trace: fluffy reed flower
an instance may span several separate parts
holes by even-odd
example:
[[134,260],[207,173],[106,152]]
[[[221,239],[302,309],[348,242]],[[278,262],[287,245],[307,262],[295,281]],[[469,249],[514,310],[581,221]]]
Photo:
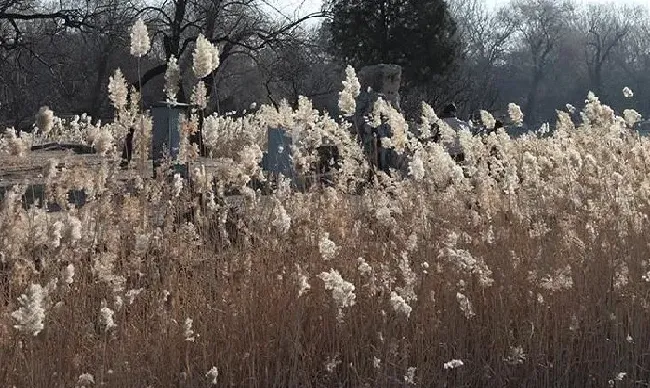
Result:
[[18,298],[18,302],[21,307],[10,314],[18,322],[14,327],[20,331],[36,337],[44,328],[45,310],[44,303],[47,293],[39,284],[31,284],[25,293]]
[[109,90],[109,97],[116,111],[120,112],[124,111],[127,105],[128,101],[128,87],[125,79],[120,69],[118,67],[115,71],[113,76],[109,77],[108,92]]
[[186,319],[183,326],[184,330],[184,335],[185,341],[194,342],[195,340],[195,333],[192,327],[194,321],[190,318],[186,318]]
[[625,98],[632,98],[634,95],[633,91],[628,87],[624,87],[622,92]]
[[49,133],[54,125],[54,111],[50,110],[48,106],[42,106],[39,110],[35,117],[35,123],[37,127],[41,132],[41,133],[45,134]]
[[298,280],[299,288],[298,297],[300,297],[304,294],[309,290],[311,289],[311,285],[308,283],[309,278],[308,274],[304,272],[300,266],[300,265],[296,264]]
[[136,256],[142,256],[146,254],[149,248],[150,240],[150,234],[146,233],[136,234],[135,239],[134,252]]
[[201,109],[206,109],[208,104],[207,89],[205,84],[203,81],[199,81],[194,87],[191,99],[192,104],[197,105]]
[[524,348],[520,346],[516,346],[514,347],[510,347],[510,350],[508,355],[505,359],[504,357],[504,362],[510,365],[517,365],[522,364],[524,363],[526,359],[526,355],[523,349]]
[[328,373],[333,373],[335,370],[342,362],[340,359],[340,355],[338,353],[333,356],[328,356],[325,363],[325,368]]
[[641,120],[642,119],[642,115],[637,112],[633,109],[627,109],[623,111],[623,116],[628,127],[633,128],[635,124]]
[[571,266],[569,265],[558,269],[552,275],[550,274],[543,277],[540,281],[539,286],[552,292],[555,292],[565,290],[570,290],[573,286],[573,282]]
[[66,284],[72,284],[74,281],[75,270],[75,266],[71,263],[64,268],[63,273],[63,279]]
[[141,294],[144,290],[143,288],[138,288],[140,289],[132,289],[126,292],[125,295],[126,300],[128,305],[132,305],[134,302],[136,297]]
[[317,276],[324,281],[326,290],[332,290],[332,296],[339,310],[339,317],[342,317],[342,309],[354,306],[356,302],[355,288],[353,284],[344,280],[338,271],[332,269],[328,272],[323,272]]
[[417,368],[415,367],[409,367],[404,377],[404,380],[406,384],[413,385],[415,384],[415,375]]
[[422,113],[421,116],[421,120],[424,124],[428,124],[427,125],[436,123],[440,120],[435,111],[430,105],[423,101],[421,104]]
[[404,116],[400,113],[382,98],[379,98],[375,101],[371,115],[372,124],[374,127],[378,127],[383,124],[387,124],[390,128],[392,135],[391,137],[382,139],[382,143],[385,143],[389,146],[393,146],[398,153],[404,152],[403,151],[407,141],[408,124]]
[[101,307],[100,312],[100,323],[103,328],[104,326],[104,330],[107,331],[117,326],[115,323],[114,318],[114,311],[111,309],[107,307]]
[[104,126],[106,127],[101,128],[96,132],[91,145],[99,155],[104,156],[108,155],[114,148],[114,139],[113,134],[109,126]]
[[319,242],[319,250],[321,257],[325,260],[330,260],[336,257],[339,248],[337,246],[333,241],[329,239],[329,233],[325,232],[320,236]]
[[64,223],[60,221],[55,221],[50,227],[48,234],[49,239],[48,244],[54,248],[58,248],[60,245],[63,238],[64,231],[65,227]]
[[410,313],[412,312],[412,308],[408,305],[404,299],[394,291],[391,291],[390,299],[390,303],[393,309],[398,313],[403,314],[408,318],[410,317]]
[[217,379],[219,375],[219,374],[218,370],[216,366],[213,366],[206,374],[207,377],[211,379],[211,383],[212,385],[216,385],[217,383]]
[[220,134],[219,129],[220,119],[217,115],[210,115],[204,119],[203,126],[203,142],[206,147],[211,149],[216,147],[221,143],[219,142]]
[[408,174],[413,177],[416,181],[422,181],[425,176],[425,170],[424,163],[421,157],[421,152],[416,152],[413,156],[411,160],[408,165]]
[[176,173],[173,177],[173,182],[172,186],[173,190],[173,193],[172,193],[174,197],[178,197],[180,194],[183,188],[183,180],[180,174]]
[[351,115],[355,113],[356,109],[356,99],[360,93],[361,86],[358,80],[355,70],[352,66],[348,65],[345,70],[346,78],[343,82],[343,90],[339,94],[339,100],[338,105],[341,112],[346,115]]
[[77,386],[82,387],[95,384],[95,380],[93,375],[89,373],[83,373],[78,377],[77,382]]
[[510,118],[512,122],[519,126],[523,125],[523,121],[524,115],[519,105],[513,103],[509,103],[508,106],[508,113]]
[[368,275],[372,273],[372,267],[361,257],[360,257],[356,260],[359,264],[357,268],[362,275]]
[[458,359],[454,359],[450,361],[443,364],[443,367],[445,370],[450,369],[454,369],[460,367],[464,365],[463,361]]
[[66,219],[67,229],[66,237],[72,242],[79,241],[82,237],[82,223],[80,219],[72,215],[68,215]]
[[148,34],[147,28],[144,22],[139,18],[132,27],[130,35],[131,39],[130,54],[138,58],[139,58],[147,54],[150,49],[150,40]]
[[308,278],[307,276],[303,274],[304,275],[300,275],[300,280],[299,297],[301,296],[308,291],[311,287],[309,283],[308,282]]
[[177,59],[174,55],[171,55],[167,64],[167,67],[164,78],[165,78],[165,83],[164,90],[168,102],[177,102],[177,95],[180,88],[181,77],[180,70]]
[[489,129],[493,129],[495,127],[496,121],[493,116],[492,114],[487,111],[481,109],[480,114],[481,120],[485,127]]
[[28,149],[28,145],[22,138],[18,137],[16,132],[14,128],[7,128],[4,133],[4,137],[2,140],[2,148],[12,156],[23,157],[25,156]]
[[447,247],[442,249],[441,250],[439,256],[447,259],[449,263],[464,273],[474,275],[478,278],[479,284],[484,287],[490,287],[494,282],[493,273],[482,258],[474,258],[468,250],[458,249]]
[[275,205],[273,209],[273,218],[271,222],[272,226],[282,234],[284,234],[288,232],[291,226],[291,217],[287,213],[285,208],[277,199]]
[[585,101],[585,107],[582,113],[583,120],[593,126],[610,127],[615,120],[616,116],[612,108],[606,105],[601,103],[600,99],[592,92],[590,91],[586,100]]
[[467,319],[469,319],[475,316],[472,305],[470,301],[467,296],[459,292],[457,292],[456,297],[458,303],[461,310]]
[[219,50],[207,40],[203,34],[199,34],[193,54],[193,70],[195,75],[198,79],[202,79],[206,77],[216,69],[219,65]]
[[625,372],[618,372],[614,378],[609,380],[607,384],[611,387],[615,387],[617,385],[616,382],[621,381],[627,376],[627,373]]
[[181,120],[180,149],[177,158],[178,162],[185,163],[195,160],[199,155],[198,146],[190,142],[191,136],[198,131],[199,122],[198,121],[198,115],[194,114],[191,114],[189,120],[184,117]]
[[150,116],[142,114],[144,115],[138,115],[138,119],[136,123],[133,142],[133,154],[140,160],[146,160],[149,158],[151,145],[151,140],[153,132],[153,118]]
[[399,259],[398,264],[404,283],[404,287],[396,287],[396,290],[403,299],[407,302],[412,302],[417,300],[417,295],[415,291],[415,284],[417,280],[417,277],[415,273],[411,268],[410,261],[406,252],[402,252]]

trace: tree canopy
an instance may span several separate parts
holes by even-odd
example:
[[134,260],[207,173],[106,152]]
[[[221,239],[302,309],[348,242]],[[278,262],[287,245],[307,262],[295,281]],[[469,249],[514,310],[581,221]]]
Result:
[[456,33],[456,24],[449,12],[445,0],[329,0],[327,6],[330,16],[327,27],[331,36],[331,49],[333,54],[356,67],[380,63],[397,64],[403,66],[403,77],[406,83],[417,82],[426,82],[431,76],[444,73],[454,61],[457,56],[458,48]]

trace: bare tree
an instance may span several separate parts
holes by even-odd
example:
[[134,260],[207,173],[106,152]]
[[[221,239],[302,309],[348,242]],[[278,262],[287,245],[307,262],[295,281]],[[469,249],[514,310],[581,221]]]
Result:
[[510,19],[502,17],[501,13],[489,11],[482,0],[451,0],[449,3],[451,12],[457,22],[458,32],[462,42],[461,58],[459,67],[456,72],[457,78],[455,82],[447,82],[459,86],[459,90],[455,93],[456,97],[461,93],[466,94],[465,103],[467,107],[466,111],[472,111],[479,108],[490,109],[498,102],[498,89],[496,83],[496,75],[500,70],[508,50],[514,29],[514,25]]
[[[305,21],[311,18],[324,16],[319,12],[295,18],[283,16],[276,20],[270,18],[263,8],[264,2],[259,0],[220,0],[216,1],[200,0],[165,0],[160,4],[142,8],[141,13],[146,16],[154,30],[154,37],[161,39],[165,60],[146,71],[138,82],[134,82],[133,85],[145,85],[154,78],[164,74],[167,66],[166,60],[173,55],[177,58],[189,57],[189,49],[195,41],[199,33],[203,33],[208,39],[220,48],[220,67],[207,78],[208,93],[213,96],[212,87],[216,82],[215,78],[229,57],[239,55],[254,57],[261,49],[277,47],[283,40],[290,39],[293,31]],[[180,91],[180,99],[184,96],[183,90]]]
[[557,47],[567,29],[574,9],[570,3],[559,0],[515,0],[501,13],[502,18],[513,25],[516,38],[515,42],[526,55],[530,63],[530,84],[524,109],[530,122],[536,122],[536,106],[540,85],[546,74],[551,63],[557,59]]
[[327,102],[339,100],[334,97],[338,92],[342,78],[343,70],[330,56],[327,52],[326,46],[319,41],[320,30],[296,31],[292,39],[280,43],[272,50],[264,50],[259,57],[259,65],[268,99],[277,106],[283,97],[293,106],[297,106],[299,96],[309,97],[318,108],[333,112],[338,108]]
[[585,45],[584,49],[586,62],[590,83],[594,92],[599,95],[603,95],[603,67],[610,59],[616,47],[620,45],[631,30],[632,25],[636,12],[634,9],[626,7],[617,7],[612,5],[596,4],[590,4],[584,10],[578,24],[578,30],[585,34]]
[[[12,41],[16,45],[0,47],[0,73],[16,74],[12,77],[0,77],[0,90],[5,90],[0,96],[0,121],[24,129],[28,129],[39,106],[48,105],[61,115],[88,113],[95,117],[110,114],[105,101],[107,80],[112,70],[128,49],[129,30],[138,5],[126,1],[112,0],[71,0],[64,4],[59,2],[58,7],[65,10],[74,9],[83,10],[83,25],[78,28],[59,27],[57,19],[47,19],[49,10],[32,1],[32,8],[18,8],[24,17],[20,23],[16,22],[21,39]],[[11,30],[4,36],[6,42],[17,31]],[[38,18],[27,20],[26,16],[35,15],[38,10]],[[6,18],[0,25],[9,25]],[[13,13],[5,17],[16,17]]]
[[[71,29],[83,30],[94,28],[89,20],[94,11],[89,7],[78,4],[72,4],[68,6],[63,2],[47,4],[28,0],[0,0],[0,50],[12,50],[28,46],[31,41],[31,37],[45,34],[52,35]],[[34,27],[38,28],[39,34],[34,34]]]

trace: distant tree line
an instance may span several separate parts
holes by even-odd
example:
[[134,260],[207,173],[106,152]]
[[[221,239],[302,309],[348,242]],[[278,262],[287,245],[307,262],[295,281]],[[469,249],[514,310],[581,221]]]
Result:
[[[209,77],[210,110],[224,112],[246,110],[253,102],[279,104],[282,98],[295,105],[301,95],[312,98],[316,107],[337,114],[336,100],[346,64],[358,67],[378,63],[394,63],[403,66],[402,109],[414,118],[423,99],[438,109],[451,100],[457,104],[461,115],[469,116],[477,108],[504,115],[508,101],[521,105],[531,126],[554,120],[556,109],[563,109],[567,103],[580,106],[590,90],[616,109],[633,108],[645,115],[650,115],[650,19],[647,8],[624,6],[617,3],[584,5],[560,0],[512,0],[499,9],[487,9],[482,0],[327,0],[321,12],[299,17],[282,14],[261,0],[170,0],[159,2],[108,0],[70,0],[54,3],[36,0],[0,0],[0,126],[29,126],[40,106],[48,105],[60,115],[87,113],[96,118],[110,119],[112,112],[108,103],[106,86],[110,75],[119,66],[133,87],[142,87],[145,104],[164,99],[162,88],[168,58],[177,57],[186,79],[178,97],[185,101],[191,92],[191,52],[199,32],[220,48],[220,65]],[[140,80],[133,59],[128,55],[130,26],[140,17],[148,24],[153,44],[151,52],[143,59]],[[635,98],[625,99],[620,90],[627,85],[635,91]]]

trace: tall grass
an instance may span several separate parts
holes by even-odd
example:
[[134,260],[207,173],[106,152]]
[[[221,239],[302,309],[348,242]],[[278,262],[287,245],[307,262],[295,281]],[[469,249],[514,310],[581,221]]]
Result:
[[[467,161],[459,167],[439,144],[422,142],[401,128],[409,173],[374,174],[368,183],[368,165],[347,124],[316,113],[305,98],[297,110],[266,108],[240,119],[213,116],[207,119],[212,161],[198,159],[186,140],[180,157],[191,164],[191,180],[159,174],[155,179],[138,167],[119,172],[119,143],[129,127],[136,126],[136,167],[146,161],[151,119],[137,109],[138,97],[121,104],[115,123],[76,126],[74,138],[94,145],[101,138],[102,166],[84,166],[71,158],[44,164],[42,178],[49,201],[59,203],[64,211],[50,212],[37,206],[26,209],[20,204],[21,186],[6,194],[0,210],[0,380],[5,386],[30,387],[112,386],[375,387],[551,387],[646,386],[650,378],[649,261],[650,142],[631,133],[630,124],[590,94],[579,125],[561,111],[552,136],[527,135],[514,141],[502,130],[484,137],[459,136]],[[296,192],[283,180],[268,195],[250,188],[251,179],[264,179],[258,167],[267,126],[283,125],[297,139],[292,150],[299,170],[305,170],[316,160],[315,147],[325,138],[340,146],[343,166],[332,187]],[[0,145],[18,161],[31,158],[22,140],[9,133]],[[72,207],[64,197],[69,189],[85,189],[90,201],[81,208]],[[195,130],[196,120],[192,116],[182,124],[185,138]],[[425,105],[423,123],[440,123],[434,113]],[[402,123],[395,111],[385,111],[390,123]]]
[[[49,178],[49,193],[63,193],[67,176],[87,176],[82,186],[94,195],[85,207],[50,214],[39,208],[22,209],[15,194],[6,196],[0,215],[1,257],[0,380],[11,386],[73,386],[84,372],[94,376],[95,383],[110,386],[210,386],[214,376],[205,374],[216,366],[219,386],[410,386],[409,368],[415,368],[412,383],[427,386],[637,386],[647,381],[648,306],[648,201],[649,197],[648,141],[634,137],[616,117],[594,116],[576,129],[561,119],[553,137],[510,140],[504,133],[464,140],[469,159],[462,174],[436,143],[418,149],[425,173],[423,179],[381,176],[360,194],[346,191],[348,178],[335,187],[296,193],[281,185],[272,195],[262,195],[241,187],[243,201],[233,205],[214,185],[195,182],[214,182],[198,167],[193,185],[184,182],[182,190],[161,176],[155,180],[134,173],[129,186],[114,178],[113,164],[108,163],[90,175],[81,165]],[[45,287],[43,330],[36,335],[13,327],[20,322],[10,314],[20,307],[18,299],[32,283]],[[241,173],[218,176],[217,182],[238,185],[249,166],[229,158]],[[100,309],[114,310],[115,327],[106,329]],[[323,273],[339,273],[342,281],[326,290]],[[70,264],[75,268],[72,284],[62,281]],[[193,319],[191,342],[186,334],[186,318]],[[445,369],[444,364],[457,358],[464,365]],[[148,213],[145,230],[140,219]]]

